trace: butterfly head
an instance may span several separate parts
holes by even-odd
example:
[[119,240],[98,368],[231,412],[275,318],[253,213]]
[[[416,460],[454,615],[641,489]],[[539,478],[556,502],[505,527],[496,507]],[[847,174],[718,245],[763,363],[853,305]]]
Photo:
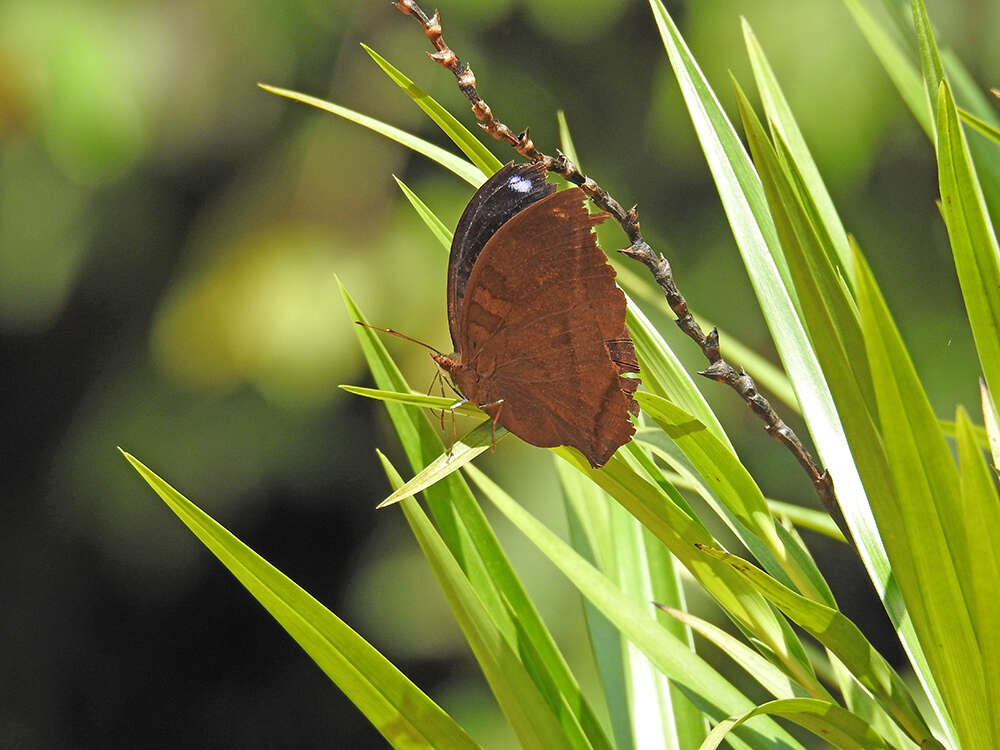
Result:
[[440,368],[448,372],[456,388],[465,397],[472,401],[476,401],[480,390],[480,373],[473,367],[462,363],[460,354],[456,352],[450,355],[445,355],[432,352],[430,356]]

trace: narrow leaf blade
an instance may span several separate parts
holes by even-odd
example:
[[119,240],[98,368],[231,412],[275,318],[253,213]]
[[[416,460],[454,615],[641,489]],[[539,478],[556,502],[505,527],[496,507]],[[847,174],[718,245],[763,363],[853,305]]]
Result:
[[484,175],[489,176],[499,170],[503,165],[497,157],[450,113],[411,80],[375,51],[363,43],[361,46],[390,79],[400,87],[442,130]]
[[331,113],[369,129],[418,153],[452,172],[473,186],[478,188],[486,179],[482,171],[467,161],[427,141],[388,124],[345,107],[305,94],[259,82],[259,87],[268,92],[312,106]]
[[125,458],[180,519],[270,613],[395,748],[405,749],[450,747],[459,750],[473,750],[479,746],[434,702],[350,627],[131,455],[122,451]]

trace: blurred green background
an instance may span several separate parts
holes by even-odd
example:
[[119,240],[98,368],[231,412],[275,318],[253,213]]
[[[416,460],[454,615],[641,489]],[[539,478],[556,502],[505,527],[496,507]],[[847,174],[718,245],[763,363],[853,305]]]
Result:
[[[365,130],[257,89],[259,80],[321,96],[449,145],[358,46],[369,43],[471,126],[472,118],[450,75],[427,60],[424,35],[386,1],[5,0],[0,5],[0,344],[4,497],[0,527],[0,746],[21,748],[206,747],[383,747],[383,741],[294,644],[181,526],[119,456],[118,444],[132,452],[346,619],[491,748],[513,744],[399,512],[373,510],[388,488],[373,456],[376,445],[403,463],[382,408],[338,391],[337,383],[370,384],[333,278],[338,274],[371,319],[446,348],[445,256],[401,196],[391,176],[399,175],[452,226],[473,191],[454,176]],[[770,357],[774,354],[648,11],[641,0],[441,0],[446,39],[473,66],[486,100],[515,131],[527,125],[543,152],[557,147],[555,110],[564,108],[585,169],[625,204],[639,203],[646,235],[669,256],[692,307]],[[865,248],[942,418],[960,401],[975,409],[978,370],[936,201],[932,152],[839,1],[701,0],[667,3],[726,106],[733,111],[728,71],[749,82],[738,17],[745,14],[761,39],[850,230]],[[706,381],[704,389],[767,495],[814,506],[809,483],[733,394]],[[983,86],[1000,84],[1000,4],[928,0],[942,42],[955,50]],[[497,528],[573,664],[593,689],[577,595],[502,522]],[[559,530],[565,523],[548,453],[507,440],[481,463],[535,513]],[[896,662],[900,653],[857,563],[846,548],[809,536],[843,606]],[[415,388],[430,382],[434,369],[421,348],[389,341]],[[658,310],[651,313],[692,370],[701,368],[693,347]],[[623,238],[602,233],[609,251]],[[513,155],[490,143],[502,161]]]

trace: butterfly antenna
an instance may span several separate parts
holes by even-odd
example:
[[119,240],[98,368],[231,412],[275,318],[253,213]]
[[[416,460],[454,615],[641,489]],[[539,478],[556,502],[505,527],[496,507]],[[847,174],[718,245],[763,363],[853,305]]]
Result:
[[373,330],[393,335],[424,347],[441,356],[445,356],[444,354],[432,346],[426,343],[389,328],[382,328],[376,327],[361,321],[355,321],[356,324]]

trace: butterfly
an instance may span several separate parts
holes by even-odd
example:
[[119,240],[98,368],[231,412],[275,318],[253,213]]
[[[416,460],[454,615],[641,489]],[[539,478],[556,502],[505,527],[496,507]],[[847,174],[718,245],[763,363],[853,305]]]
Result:
[[633,394],[641,381],[623,374],[639,372],[635,348],[625,326],[626,300],[614,280],[616,275],[596,241],[593,229],[610,215],[589,213],[584,206],[585,193],[575,187],[559,191],[545,180],[544,164],[510,164],[500,169],[473,195],[458,224],[450,252],[447,283],[447,312],[454,353],[430,355],[449,374],[457,391],[492,417],[494,429],[498,424],[527,442],[538,447],[573,446],[595,467],[603,466],[636,431],[628,415],[639,413]]

